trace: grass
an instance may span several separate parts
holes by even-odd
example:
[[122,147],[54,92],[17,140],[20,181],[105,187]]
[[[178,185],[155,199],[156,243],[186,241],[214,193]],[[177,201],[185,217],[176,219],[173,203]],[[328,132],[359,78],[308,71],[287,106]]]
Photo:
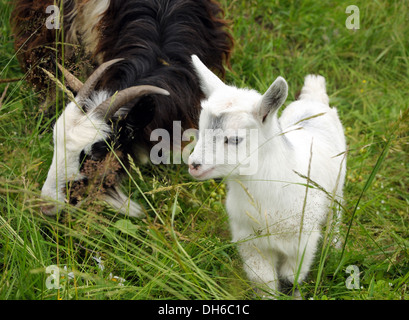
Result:
[[[106,207],[101,214],[89,206],[86,210],[73,208],[66,214],[52,219],[39,214],[39,192],[46,177],[52,154],[52,124],[55,119],[39,112],[40,93],[35,93],[25,82],[16,59],[9,25],[10,7],[7,1],[0,0],[0,79],[19,78],[23,80],[0,86],[0,119],[0,299],[252,299],[254,293],[241,268],[241,262],[235,247],[230,241],[227,217],[223,204],[225,193],[224,185],[212,181],[196,182],[190,178],[184,165],[133,167],[127,187],[147,209],[148,217],[142,221],[125,218]],[[356,31],[345,28],[347,1],[301,1],[221,0],[236,42],[231,68],[225,81],[242,87],[247,86],[264,92],[278,75],[285,77],[290,85],[289,101],[293,100],[302,85],[304,76],[313,72],[325,76],[332,105],[337,107],[345,129],[349,147],[344,208],[341,233],[345,240],[344,249],[338,250],[325,244],[321,247],[307,281],[299,287],[304,299],[368,300],[373,299],[397,300],[409,298],[409,185],[408,132],[409,42],[409,14],[406,1],[354,1],[360,10],[360,29]],[[359,287],[351,290],[344,285],[350,274],[345,271],[352,265],[359,267]],[[52,265],[60,266],[60,289],[48,290],[46,282],[57,285],[46,268]],[[135,182],[145,196],[136,191]]]

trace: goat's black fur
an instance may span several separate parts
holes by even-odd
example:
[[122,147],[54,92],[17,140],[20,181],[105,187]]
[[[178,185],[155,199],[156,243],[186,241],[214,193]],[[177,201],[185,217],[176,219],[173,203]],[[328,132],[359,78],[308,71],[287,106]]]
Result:
[[[105,61],[120,57],[127,59],[107,71],[101,87],[118,90],[134,85],[150,84],[170,91],[171,97],[156,95],[152,96],[155,112],[153,119],[145,133],[147,138],[153,128],[162,128],[172,132],[172,120],[178,120],[182,122],[182,128],[196,127],[200,109],[200,100],[203,96],[196,75],[191,66],[191,54],[197,53],[207,65],[223,74],[224,70],[222,63],[223,58],[228,58],[230,50],[231,40],[223,29],[224,23],[217,18],[220,14],[220,9],[213,1],[183,0],[172,1],[166,0],[140,1],[116,0],[111,2],[109,9],[102,22],[107,27],[102,27],[102,39],[95,54],[102,52]],[[137,108],[138,112],[134,112],[127,117],[127,122],[133,123],[145,115],[147,104],[142,108]]]

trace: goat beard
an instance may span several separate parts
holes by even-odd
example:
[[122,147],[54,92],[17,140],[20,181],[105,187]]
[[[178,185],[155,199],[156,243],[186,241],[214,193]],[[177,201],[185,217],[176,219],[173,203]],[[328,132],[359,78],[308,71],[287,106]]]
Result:
[[123,152],[119,151],[111,151],[113,152],[108,152],[104,159],[99,160],[85,159],[81,172],[81,174],[86,177],[83,179],[69,182],[68,187],[64,188],[64,193],[69,195],[69,203],[73,205],[77,205],[80,203],[82,207],[89,209],[94,212],[98,212],[102,210],[102,208],[93,204],[96,200],[102,200],[107,193],[111,191],[114,187],[120,183],[122,171],[123,171]]

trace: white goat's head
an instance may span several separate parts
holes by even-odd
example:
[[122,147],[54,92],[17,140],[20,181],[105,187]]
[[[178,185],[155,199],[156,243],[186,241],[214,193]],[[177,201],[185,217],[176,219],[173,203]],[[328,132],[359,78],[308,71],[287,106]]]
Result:
[[212,178],[230,177],[240,174],[248,175],[254,174],[257,166],[258,148],[262,144],[274,134],[280,131],[277,119],[277,111],[286,100],[288,91],[287,83],[283,78],[278,77],[263,96],[254,90],[242,89],[226,85],[203,64],[197,56],[192,56],[192,61],[201,82],[201,86],[206,98],[202,103],[202,109],[199,124],[199,136],[194,150],[189,158],[189,171],[192,176],[201,180]]
[[[156,94],[169,95],[168,91],[152,86],[137,86],[128,88],[113,95],[106,91],[95,91],[95,87],[107,69],[115,63],[124,59],[115,59],[102,64],[90,77],[84,84],[60,66],[69,86],[76,89],[78,93],[74,101],[70,102],[56,122],[53,133],[54,147],[54,154],[47,178],[42,188],[42,198],[54,203],[43,206],[42,210],[44,214],[52,215],[61,208],[63,202],[70,202],[70,188],[73,184],[88,181],[86,174],[82,169],[85,159],[98,160],[93,149],[97,146],[99,148],[104,147],[106,157],[111,147],[107,140],[112,134],[112,125],[108,124],[114,115],[127,103],[148,94]],[[96,173],[104,176],[98,180],[102,182],[107,172]],[[115,171],[114,167],[105,169]]]

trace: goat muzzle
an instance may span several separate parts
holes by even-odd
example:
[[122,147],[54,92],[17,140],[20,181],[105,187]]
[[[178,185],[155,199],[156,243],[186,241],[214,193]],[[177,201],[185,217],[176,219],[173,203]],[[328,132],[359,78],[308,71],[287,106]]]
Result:
[[40,208],[41,213],[45,215],[50,216],[55,215],[56,207],[57,206],[51,205],[42,205]]

